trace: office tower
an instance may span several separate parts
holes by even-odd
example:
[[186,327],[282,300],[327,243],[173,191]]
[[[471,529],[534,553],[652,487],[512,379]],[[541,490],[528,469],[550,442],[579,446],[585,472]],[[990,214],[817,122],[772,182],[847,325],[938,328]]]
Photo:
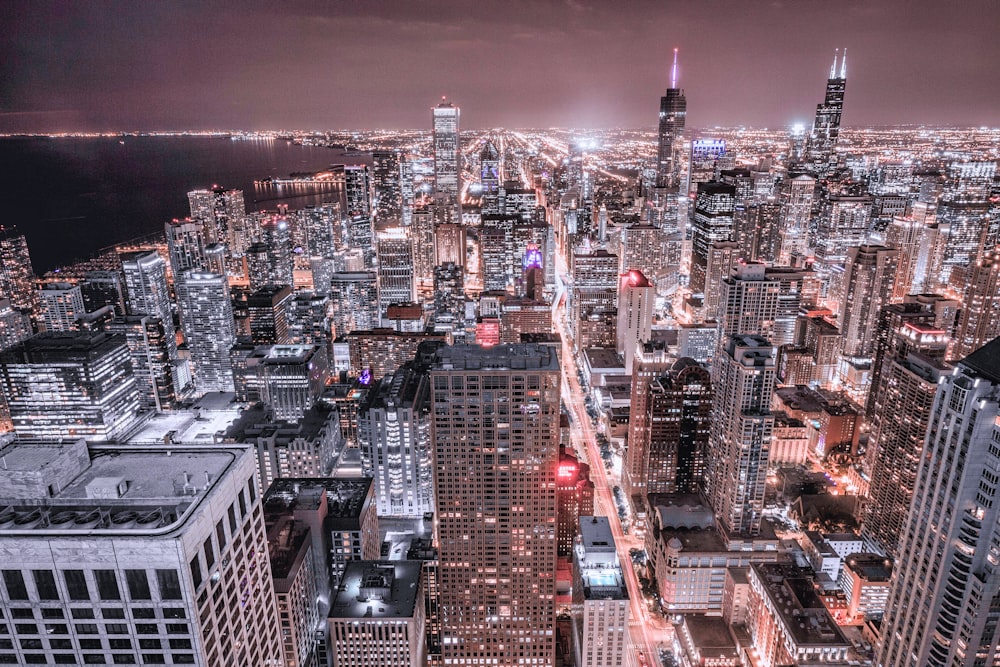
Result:
[[434,168],[436,192],[456,197],[460,196],[460,172],[461,168],[459,122],[460,110],[442,97],[442,102],[432,110]]
[[344,193],[347,213],[350,216],[358,216],[367,218],[371,221],[371,173],[367,165],[341,165],[336,168],[343,171],[345,187]]
[[434,226],[435,266],[450,263],[462,268],[465,264],[466,258],[466,234],[464,225],[453,223],[444,223]]
[[330,316],[331,304],[328,294],[304,291],[294,293],[286,311],[286,317],[288,325],[288,343],[293,344],[301,344],[318,345],[327,349],[331,340],[331,321]]
[[935,397],[911,504],[900,542],[875,663],[884,667],[903,667],[931,665],[958,665],[970,667],[995,662],[1000,641],[997,603],[1000,587],[998,548],[1000,541],[1000,508],[996,481],[1000,476],[1000,429],[997,421],[1000,416],[1000,339],[995,339],[958,362],[952,371],[944,375]]
[[730,241],[722,241],[709,244],[701,313],[704,321],[718,321],[722,281],[730,276],[734,267],[742,257],[740,244]]
[[125,315],[125,299],[121,273],[117,271],[94,270],[96,271],[85,271],[83,280],[79,282],[86,312],[94,312],[105,306],[113,306],[116,315]]
[[376,256],[374,228],[370,217],[353,215],[347,219],[347,247],[352,250],[361,252],[365,269],[372,269],[375,265]]
[[418,561],[387,561],[357,561],[349,564],[338,589],[332,598],[328,621],[329,625],[330,651],[334,665],[341,667],[368,667],[372,665],[391,665],[401,667],[424,667],[427,657],[423,564]]
[[630,416],[626,450],[622,468],[622,487],[625,494],[632,502],[634,507],[645,504],[648,463],[647,457],[650,428],[648,409],[649,387],[656,377],[668,370],[674,361],[667,346],[654,342],[647,342],[636,349],[634,356],[630,401]]
[[164,230],[167,243],[172,275],[177,276],[188,270],[200,271],[205,269],[205,251],[206,243],[204,227],[202,221],[188,218],[182,220],[176,219],[164,223]]
[[780,282],[768,274],[767,267],[761,263],[740,261],[735,265],[730,275],[722,281],[718,308],[719,345],[727,345],[729,337],[744,334],[761,336],[770,340],[773,335],[781,288]]
[[434,511],[433,467],[431,459],[429,382],[424,369],[412,364],[407,365],[375,382],[370,388],[359,410],[358,421],[358,435],[365,471],[375,479],[377,506],[379,516],[389,516],[419,518]]
[[297,422],[318,400],[329,376],[329,365],[325,348],[313,345],[270,345],[255,350],[257,383],[260,390],[260,399],[271,409],[276,420],[291,422]]
[[432,439],[435,449],[435,479],[440,569],[440,604],[445,664],[469,664],[480,659],[496,665],[551,664],[554,658],[556,539],[556,478],[559,436],[560,370],[555,348],[539,345],[502,345],[489,348],[473,346],[442,347],[436,351],[430,370],[432,405]]
[[413,241],[402,228],[396,228],[379,234],[377,246],[378,266],[378,297],[379,319],[384,322],[387,318],[388,305],[399,303],[409,303],[415,301],[414,250]]
[[589,254],[573,254],[571,267],[573,282],[568,297],[568,315],[570,330],[573,336],[576,350],[593,345],[585,345],[585,330],[588,320],[594,320],[611,341],[615,341],[614,326],[604,327],[605,316],[615,323],[616,316],[619,277],[617,256],[609,253],[603,249],[599,249]]
[[150,315],[130,315],[113,319],[107,326],[108,333],[124,336],[130,353],[133,370],[140,396],[142,409],[159,412],[172,409],[176,402],[176,394],[173,383],[171,362],[163,324],[158,318]]
[[686,119],[686,98],[683,90],[677,87],[678,74],[677,49],[675,49],[673,64],[671,71],[671,85],[660,100],[656,183],[657,187],[666,188],[676,188],[679,183],[679,168],[675,144],[684,131]]
[[32,336],[32,331],[30,318],[26,313],[14,309],[9,300],[0,298],[0,351],[10,348]]
[[775,381],[775,356],[773,347],[767,339],[753,335],[736,335],[726,339],[720,354],[716,358],[718,379],[714,383],[714,397],[706,479],[707,492],[717,519],[730,535],[755,535],[760,531],[771,436],[774,420],[769,410]]
[[573,645],[576,665],[580,667],[614,667],[621,665],[630,650],[629,631],[630,603],[629,596],[608,517],[581,516],[579,522],[581,541],[573,550]]
[[[594,510],[594,485],[590,478],[590,466],[580,461],[574,454],[567,452],[564,445],[559,451],[559,464],[556,481],[557,487],[557,554],[559,558],[571,558],[575,540],[579,534],[579,523],[582,516],[592,515]],[[568,429],[568,421],[564,421],[562,428]]]
[[752,232],[741,245],[742,254],[746,259],[774,264],[780,263],[781,249],[783,239],[784,229],[780,219],[780,205],[772,196],[766,200],[748,206],[745,213],[748,227]]
[[838,70],[837,64],[839,49],[836,54],[827,84],[824,101],[817,106],[815,119],[805,150],[805,166],[815,171],[821,176],[825,176],[835,162],[835,151],[839,133],[846,83],[846,48]]
[[84,315],[86,311],[80,287],[74,284],[60,282],[58,283],[43,283],[37,293],[38,308],[37,323],[40,331],[69,331],[77,329],[76,320]]
[[619,279],[618,302],[618,313],[616,333],[616,349],[623,357],[625,364],[625,374],[631,376],[636,348],[650,339],[655,296],[655,288],[639,270],[632,270],[621,275]]
[[394,150],[372,150],[372,187],[374,194],[374,223],[378,229],[402,224],[402,203],[400,157],[399,152]]
[[[5,652],[13,663],[102,664],[227,664],[256,667],[281,661],[278,618],[270,576],[264,527],[254,475],[253,455],[248,448],[171,445],[170,450],[117,445],[110,447],[88,445],[82,440],[66,443],[15,443],[0,451],[7,465],[0,472],[0,497],[8,511],[0,528],[0,549],[19,558],[4,560],[5,612],[33,620],[10,628],[14,645]],[[41,607],[46,630],[33,622]]]
[[334,257],[342,242],[341,233],[341,208],[339,203],[325,203],[317,207],[309,206],[299,212],[300,222],[304,230],[306,239],[305,250],[310,257],[322,257],[327,258]]
[[225,245],[217,243],[205,245],[204,260],[204,271],[211,273],[217,273],[221,275],[226,275],[228,271],[227,264],[227,251]]
[[994,242],[992,246],[982,248],[971,269],[955,338],[955,358],[963,358],[984,345],[990,340],[1000,335],[1000,245]]
[[929,236],[933,229],[923,220],[912,216],[894,217],[885,230],[885,246],[898,249],[897,273],[894,282],[892,298],[896,302],[900,301],[908,294],[922,292],[927,280],[927,264],[930,241]]
[[332,309],[331,319],[335,337],[342,336],[354,330],[370,330],[379,325],[377,274],[372,272],[342,272],[332,274],[330,293],[330,301]]
[[714,243],[732,240],[734,228],[735,186],[711,181],[698,185],[694,211],[692,218],[692,248],[690,286],[693,293],[703,294],[706,286],[707,274],[707,266],[710,246]]
[[[163,326],[171,361],[177,360],[177,351],[174,321],[169,296],[167,281],[167,263],[154,251],[142,251],[120,254],[128,301],[128,315],[151,315],[160,319]],[[175,389],[179,390],[184,387],[177,387],[178,381],[175,375]]]
[[768,266],[765,270],[765,277],[778,283],[777,305],[772,332],[769,337],[775,346],[789,345],[795,343],[797,339],[796,333],[798,320],[803,308],[809,308],[816,305],[819,297],[819,281],[814,271],[808,268],[801,268],[782,266]]
[[37,304],[34,283],[34,273],[32,268],[26,240],[16,227],[0,225],[0,298],[7,298],[15,309],[33,313]]
[[124,338],[97,332],[53,332],[39,334],[0,354],[3,392],[8,405],[15,432],[22,438],[60,439],[81,437],[96,441],[112,440],[126,436],[140,421],[138,413],[140,400],[129,352]]
[[434,267],[434,304],[433,327],[436,332],[450,332],[454,334],[464,329],[465,315],[464,272],[461,266],[450,263],[445,263]]
[[240,257],[247,246],[246,211],[243,190],[216,188],[212,190],[196,190],[188,193],[191,214],[191,218],[199,221],[203,224],[205,243],[221,243],[229,246],[231,252]]
[[482,204],[481,208],[483,214],[497,214],[501,212],[499,199],[501,180],[501,162],[499,150],[492,139],[486,139],[480,154],[480,181],[482,189]]
[[433,216],[416,210],[411,217],[412,222],[407,231],[412,243],[413,255],[413,268],[415,287],[418,294],[429,297],[433,288],[433,269],[435,265],[436,248],[435,243],[435,227]]
[[870,358],[874,351],[874,337],[875,327],[880,309],[890,301],[896,274],[898,251],[884,246],[872,245],[864,245],[849,249],[845,278],[844,296],[841,307],[841,331],[844,336],[844,355],[852,357]]
[[283,345],[288,343],[289,334],[288,321],[288,312],[292,299],[292,291],[290,285],[278,285],[270,284],[256,290],[247,297],[247,305],[251,338],[253,343],[259,345]]
[[315,664],[316,636],[320,621],[318,598],[320,594],[329,596],[329,587],[320,590],[315,573],[319,567],[312,541],[313,537],[309,522],[296,519],[293,513],[282,513],[270,512],[267,507],[265,515],[270,572],[275,595],[275,600],[280,620],[282,647],[285,665],[304,665]]
[[674,362],[668,370],[650,382],[646,402],[646,419],[648,434],[644,440],[635,444],[645,450],[643,471],[646,493],[677,493],[696,494],[700,492],[704,475],[713,400],[710,372],[691,358],[680,358]]
[[779,264],[788,265],[793,254],[806,252],[809,247],[809,234],[816,180],[812,175],[800,174],[790,174],[782,181],[779,197],[780,245],[776,259]]
[[888,345],[881,353],[878,383],[872,385],[869,401],[870,431],[866,459],[871,481],[869,497],[863,509],[862,533],[868,547],[894,558],[913,496],[919,464],[923,456],[923,445],[939,380],[949,370],[944,360],[948,344],[948,333],[927,323],[905,322],[893,331]]
[[251,288],[257,288],[267,285],[293,285],[293,259],[290,224],[287,217],[283,215],[267,215],[260,220],[258,225],[259,241],[248,248],[247,255],[248,271]]
[[235,325],[227,278],[223,275],[195,272],[186,272],[179,277],[175,284],[184,335],[190,355],[195,386],[200,393],[216,391],[234,391],[229,352],[236,339]]

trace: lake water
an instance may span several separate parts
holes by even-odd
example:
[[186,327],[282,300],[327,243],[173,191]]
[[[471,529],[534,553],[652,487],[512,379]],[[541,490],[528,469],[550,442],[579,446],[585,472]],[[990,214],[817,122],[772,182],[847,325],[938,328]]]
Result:
[[186,192],[215,185],[243,190],[248,210],[260,210],[286,203],[292,209],[331,200],[331,194],[307,195],[254,188],[254,180],[324,169],[331,165],[366,161],[335,149],[294,145],[282,140],[233,141],[227,138],[189,137],[128,137],[96,138],[24,138],[0,140],[0,177],[5,186],[5,208],[0,214],[0,225],[16,225],[26,236],[36,274],[86,258],[115,243],[163,230],[163,222],[190,214]]

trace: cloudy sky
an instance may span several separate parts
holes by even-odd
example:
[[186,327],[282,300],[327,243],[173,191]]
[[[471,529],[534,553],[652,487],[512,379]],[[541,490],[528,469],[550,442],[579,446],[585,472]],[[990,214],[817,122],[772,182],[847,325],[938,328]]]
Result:
[[844,118],[846,125],[921,123],[1000,125],[1000,1],[874,0],[655,0],[631,2],[605,0],[424,2],[402,0],[215,2],[170,1],[134,2],[7,0],[0,5],[0,131],[137,129],[410,128],[429,126],[429,108],[444,94],[462,107],[462,127],[641,127],[655,124],[659,97],[668,83],[672,48],[680,48],[682,86],[688,96],[689,126],[746,125],[775,127],[810,120],[821,97],[835,47],[848,47],[848,79]]

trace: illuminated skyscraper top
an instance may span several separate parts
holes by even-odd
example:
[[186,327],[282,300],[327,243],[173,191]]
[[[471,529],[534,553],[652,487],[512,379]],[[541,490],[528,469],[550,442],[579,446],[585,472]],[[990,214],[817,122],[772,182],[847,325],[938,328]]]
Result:
[[459,127],[460,109],[447,101],[442,96],[442,102],[432,110],[435,187],[437,192],[458,197],[460,190]]
[[684,130],[686,115],[686,98],[683,91],[677,87],[678,69],[678,64],[677,60],[678,50],[674,48],[674,58],[671,70],[671,85],[661,98],[659,115],[658,138],[657,187],[675,187],[677,183],[677,174],[676,153],[674,149],[674,142]]
[[824,102],[818,105],[813,127],[806,150],[806,162],[811,165],[822,175],[829,171],[834,150],[838,139],[846,85],[846,47],[838,70],[839,49],[836,50],[834,60],[827,83]]

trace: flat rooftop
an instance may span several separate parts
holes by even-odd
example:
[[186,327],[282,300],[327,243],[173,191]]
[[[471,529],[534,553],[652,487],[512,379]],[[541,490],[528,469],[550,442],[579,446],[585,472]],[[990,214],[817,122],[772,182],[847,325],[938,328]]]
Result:
[[440,347],[436,352],[432,366],[434,371],[465,370],[526,370],[559,371],[559,363],[556,352],[551,346],[539,344],[504,344],[490,347],[483,347],[476,345],[461,345]]
[[750,568],[761,583],[783,625],[798,646],[850,646],[848,642],[822,603],[812,579],[806,577],[801,569],[793,565],[784,563],[753,563]]
[[312,507],[315,502],[316,492],[323,490],[327,495],[328,518],[341,519],[355,519],[360,517],[373,483],[372,478],[361,477],[353,478],[341,478],[325,477],[323,478],[280,478],[275,480],[267,490],[264,497],[265,506],[270,511],[283,507],[286,511],[291,511],[302,502],[307,503],[306,507]]
[[614,348],[588,348],[584,350],[584,354],[587,364],[590,369],[603,369],[620,370],[624,369],[624,362]]
[[245,404],[232,401],[235,395],[227,394],[205,395],[210,401],[206,404],[196,403],[192,408],[155,414],[134,434],[126,441],[130,444],[201,443],[212,443],[220,441],[234,421],[238,419]]
[[335,595],[329,613],[330,619],[359,619],[412,618],[420,590],[420,580],[423,563],[419,561],[348,561],[340,585]]
[[212,491],[220,478],[224,477],[247,449],[236,446],[204,448],[189,446],[145,448],[126,445],[90,445],[80,441],[58,445],[47,443],[16,442],[0,449],[6,468],[0,471],[0,535],[21,533],[25,531],[67,534],[89,534],[96,531],[127,532],[162,532],[183,521],[192,508]]
[[728,624],[721,616],[709,616],[698,614],[683,614],[682,619],[683,626],[689,634],[694,644],[699,650],[703,657],[727,655],[736,656],[737,651],[736,643],[729,630]]

